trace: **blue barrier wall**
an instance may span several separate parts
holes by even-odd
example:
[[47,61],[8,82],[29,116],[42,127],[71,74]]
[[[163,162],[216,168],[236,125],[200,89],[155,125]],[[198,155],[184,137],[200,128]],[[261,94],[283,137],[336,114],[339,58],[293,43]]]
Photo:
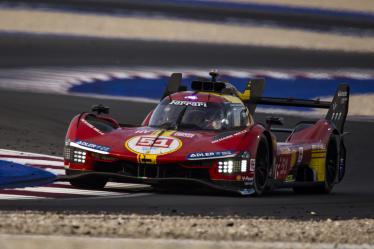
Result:
[[[348,83],[351,87],[351,94],[361,94],[374,93],[374,81],[371,79],[364,80],[350,79],[325,79],[321,80],[315,79],[270,79],[272,78],[266,80],[266,84],[264,96],[279,97],[293,97],[311,99],[326,96],[333,96],[339,83]],[[153,99],[159,99],[165,89],[167,78],[160,79],[114,79],[106,81],[97,80],[92,83],[88,83],[71,87],[69,92],[73,93],[92,94],[99,94],[122,97],[143,97]],[[226,77],[225,79],[236,86],[240,90],[245,88],[245,85],[248,79],[242,78]],[[185,78],[183,81],[185,85],[189,86],[191,79]]]

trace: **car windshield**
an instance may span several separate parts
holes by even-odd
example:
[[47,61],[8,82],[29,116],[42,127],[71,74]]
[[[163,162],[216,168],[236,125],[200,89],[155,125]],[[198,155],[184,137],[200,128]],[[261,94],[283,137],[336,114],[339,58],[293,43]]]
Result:
[[179,129],[202,130],[229,130],[247,126],[249,121],[247,108],[242,103],[220,103],[189,101],[183,101],[177,100],[165,99],[157,106],[150,119],[149,126],[154,127],[168,129]]

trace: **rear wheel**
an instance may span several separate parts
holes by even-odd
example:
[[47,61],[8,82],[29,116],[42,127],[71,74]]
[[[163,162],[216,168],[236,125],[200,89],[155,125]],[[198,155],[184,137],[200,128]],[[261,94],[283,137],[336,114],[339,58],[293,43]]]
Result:
[[335,136],[331,136],[327,148],[325,167],[325,178],[324,182],[320,185],[315,187],[293,187],[295,193],[308,194],[327,194],[331,192],[337,180],[339,169],[339,158],[338,145],[337,140]]
[[269,175],[270,165],[270,158],[269,145],[267,140],[265,136],[263,135],[262,135],[259,143],[256,155],[256,163],[254,175],[254,187],[255,193],[258,197],[259,196],[263,194],[267,188]]
[[317,188],[317,192],[324,193],[330,193],[332,190],[336,182],[338,175],[339,157],[338,146],[337,141],[335,137],[331,137],[329,142],[328,147],[326,158],[325,171],[325,178],[324,185],[319,188]]
[[[106,178],[94,176],[87,176],[87,177],[76,179],[72,179],[69,181],[71,185],[78,188],[87,189],[103,189],[108,181],[108,179]],[[66,170],[66,175],[74,175],[74,173],[68,170]]]

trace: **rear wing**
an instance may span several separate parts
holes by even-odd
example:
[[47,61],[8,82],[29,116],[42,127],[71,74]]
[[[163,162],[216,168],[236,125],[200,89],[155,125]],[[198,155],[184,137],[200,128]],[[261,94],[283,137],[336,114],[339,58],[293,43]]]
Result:
[[283,98],[263,97],[262,94],[264,89],[265,81],[264,79],[256,79],[248,82],[247,86],[243,93],[238,93],[239,96],[247,106],[249,110],[249,112],[253,115],[258,104],[265,105],[290,106],[328,109],[325,119],[331,121],[335,126],[338,131],[342,133],[344,129],[345,121],[348,113],[349,99],[349,94],[350,90],[348,84],[340,84],[337,89],[334,97],[332,101],[311,100],[290,98]]

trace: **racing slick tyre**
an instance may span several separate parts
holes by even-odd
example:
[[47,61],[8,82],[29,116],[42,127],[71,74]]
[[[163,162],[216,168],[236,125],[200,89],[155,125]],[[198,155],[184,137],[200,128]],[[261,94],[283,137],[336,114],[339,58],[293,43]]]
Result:
[[[89,176],[91,177],[87,177],[78,179],[70,179],[69,181],[71,185],[78,188],[87,189],[103,189],[108,181],[108,179],[101,177],[97,177]],[[69,170],[66,170],[66,175],[74,175],[74,173]]]
[[329,194],[332,190],[337,180],[339,171],[339,157],[338,144],[337,140],[335,136],[331,136],[328,144],[327,149],[325,167],[325,178],[324,182],[320,185],[315,187],[294,187],[293,189],[295,193],[304,194]]
[[263,135],[262,135],[259,142],[256,155],[256,163],[254,175],[254,181],[253,186],[255,191],[255,195],[260,196],[267,190],[268,184],[269,175],[270,167],[270,157],[269,144],[265,136]]

